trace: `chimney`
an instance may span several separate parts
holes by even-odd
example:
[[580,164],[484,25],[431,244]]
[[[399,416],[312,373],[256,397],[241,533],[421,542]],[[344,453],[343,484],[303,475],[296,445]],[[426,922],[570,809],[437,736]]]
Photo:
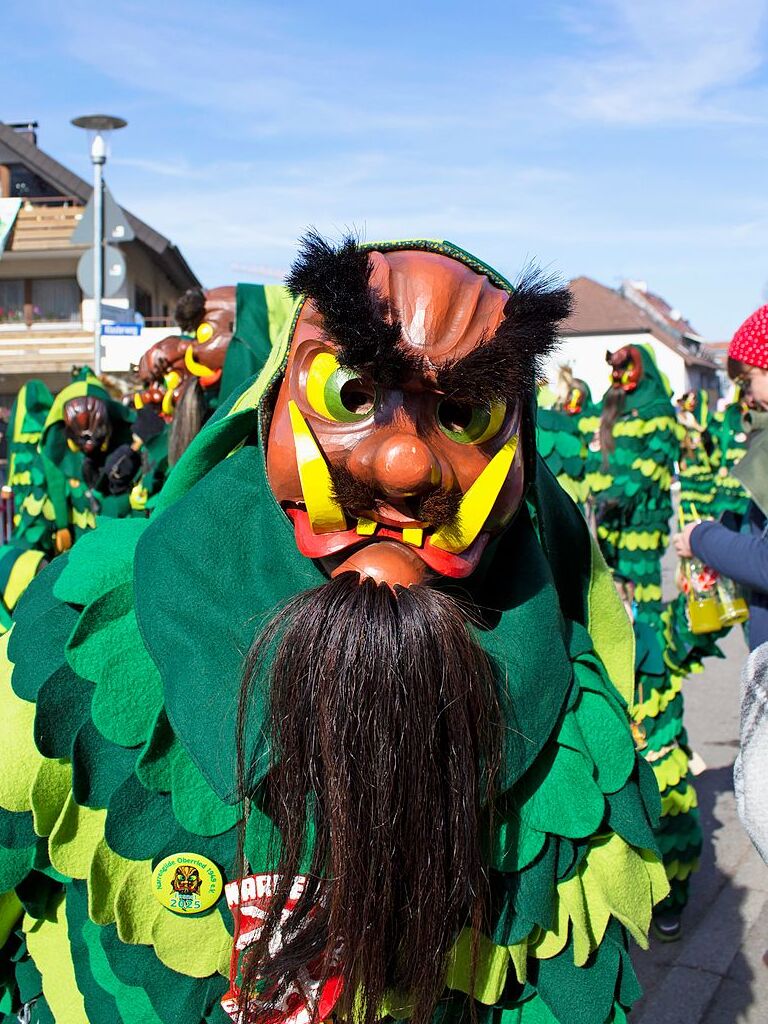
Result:
[[26,141],[33,145],[37,146],[37,130],[39,126],[38,121],[28,120],[27,121],[7,123],[7,127],[11,128]]

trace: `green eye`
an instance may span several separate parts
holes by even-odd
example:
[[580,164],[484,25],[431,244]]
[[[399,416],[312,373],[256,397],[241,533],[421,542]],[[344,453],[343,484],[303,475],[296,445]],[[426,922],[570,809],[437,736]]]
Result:
[[488,406],[476,406],[451,399],[443,399],[438,406],[437,412],[438,424],[445,435],[458,443],[476,445],[484,443],[494,437],[502,426],[506,412],[506,402],[495,402]]
[[354,422],[364,419],[372,413],[376,399],[376,391],[372,383],[363,380],[348,369],[339,366],[335,356],[327,352],[317,354],[310,367],[306,387],[307,398],[313,410],[328,419],[338,422]]

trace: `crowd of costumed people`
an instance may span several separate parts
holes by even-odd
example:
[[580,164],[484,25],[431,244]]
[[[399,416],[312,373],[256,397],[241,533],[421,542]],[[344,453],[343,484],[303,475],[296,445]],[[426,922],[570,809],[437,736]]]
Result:
[[[18,391],[8,425],[7,534],[0,552],[0,949],[0,1021],[159,1024],[303,1024],[313,1021],[515,1024],[621,1024],[640,995],[630,956],[631,944],[677,940],[702,845],[691,750],[684,724],[683,687],[730,628],[755,628],[760,602],[744,595],[736,559],[717,547],[750,523],[756,500],[754,456],[764,415],[753,371],[768,372],[768,331],[749,320],[730,346],[735,399],[723,409],[703,390],[674,398],[649,346],[631,345],[607,355],[608,390],[599,397],[566,366],[549,384],[541,380],[571,306],[569,292],[530,268],[514,282],[449,241],[330,242],[309,231],[284,286],[241,285],[186,292],[175,307],[176,330],[145,352],[130,381],[77,368],[57,396],[33,379]],[[665,601],[660,564],[674,532],[681,537],[676,596]]]

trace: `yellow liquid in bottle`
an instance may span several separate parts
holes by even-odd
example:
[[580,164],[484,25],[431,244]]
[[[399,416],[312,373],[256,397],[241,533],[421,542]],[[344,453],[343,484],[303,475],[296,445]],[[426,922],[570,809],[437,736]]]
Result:
[[708,598],[689,598],[688,605],[688,610],[691,632],[698,635],[716,631],[722,628],[721,618],[717,602],[713,597]]

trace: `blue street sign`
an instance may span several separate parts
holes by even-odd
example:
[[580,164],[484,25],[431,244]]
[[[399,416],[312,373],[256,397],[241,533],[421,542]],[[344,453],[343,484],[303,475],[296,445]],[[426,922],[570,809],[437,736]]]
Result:
[[136,323],[116,323],[114,324],[102,324],[101,329],[102,336],[132,336],[136,337],[141,335],[141,325]]

